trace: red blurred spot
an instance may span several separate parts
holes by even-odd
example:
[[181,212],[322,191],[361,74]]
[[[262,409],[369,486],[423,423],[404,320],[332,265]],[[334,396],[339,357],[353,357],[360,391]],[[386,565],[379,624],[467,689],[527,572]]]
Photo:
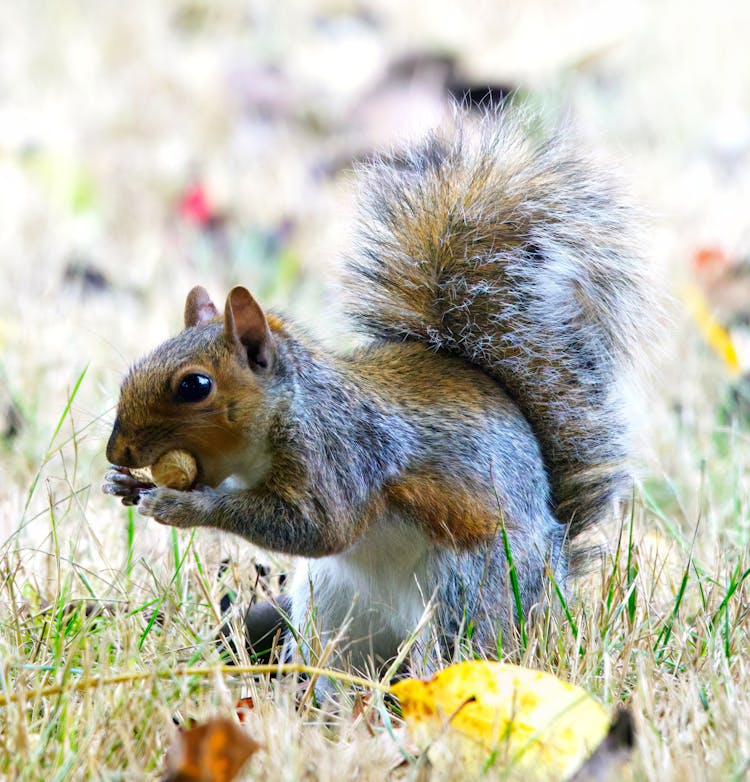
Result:
[[189,187],[185,192],[182,197],[179,204],[179,213],[185,219],[193,223],[201,226],[205,226],[211,222],[214,216],[214,210],[211,205],[205,189],[201,182],[196,182]]

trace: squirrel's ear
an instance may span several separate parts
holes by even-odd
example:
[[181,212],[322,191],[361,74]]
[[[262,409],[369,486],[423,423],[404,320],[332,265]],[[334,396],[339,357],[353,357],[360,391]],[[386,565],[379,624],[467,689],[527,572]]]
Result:
[[269,366],[272,354],[271,343],[271,334],[265,314],[259,305],[246,288],[239,286],[231,290],[227,299],[224,316],[224,328],[226,337],[234,342],[242,345],[245,350],[251,365],[264,368]]
[[195,286],[189,293],[186,300],[184,312],[185,327],[188,328],[211,320],[218,316],[219,312],[211,300],[206,290],[201,286]]

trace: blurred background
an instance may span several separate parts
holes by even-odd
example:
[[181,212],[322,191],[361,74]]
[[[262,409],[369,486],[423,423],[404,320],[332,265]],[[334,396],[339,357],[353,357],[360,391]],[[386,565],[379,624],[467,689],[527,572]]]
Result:
[[[550,116],[570,119],[584,143],[616,171],[641,212],[640,240],[672,305],[661,332],[654,400],[640,412],[648,453],[650,492],[692,520],[702,492],[713,492],[712,513],[718,518],[736,510],[723,505],[722,486],[747,474],[742,441],[723,435],[746,414],[741,377],[750,366],[746,334],[750,311],[750,59],[747,46],[750,3],[671,0],[643,2],[398,2],[394,0],[250,2],[246,0],[143,0],[0,3],[0,539],[5,540],[34,509],[62,502],[100,535],[98,514],[119,512],[97,494],[120,377],[131,360],[180,328],[184,295],[200,282],[221,302],[231,284],[245,283],[265,305],[280,306],[334,344],[339,338],[330,284],[349,237],[354,199],[352,167],[356,161],[439,123],[455,99],[481,103],[513,92]],[[731,467],[704,481],[705,466],[732,449]],[[731,534],[748,535],[746,513]]]

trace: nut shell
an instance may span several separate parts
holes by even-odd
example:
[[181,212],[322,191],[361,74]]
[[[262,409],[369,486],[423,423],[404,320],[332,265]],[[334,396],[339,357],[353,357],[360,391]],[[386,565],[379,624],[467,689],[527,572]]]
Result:
[[190,489],[195,483],[198,471],[196,460],[190,452],[178,449],[166,452],[151,466],[150,471],[155,485],[181,490]]

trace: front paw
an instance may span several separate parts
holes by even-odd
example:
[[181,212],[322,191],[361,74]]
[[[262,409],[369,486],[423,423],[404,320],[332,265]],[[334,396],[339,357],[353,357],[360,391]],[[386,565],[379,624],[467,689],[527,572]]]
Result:
[[122,504],[128,506],[137,505],[143,493],[154,488],[154,484],[144,481],[137,477],[127,468],[117,466],[113,466],[107,471],[101,490],[106,494],[121,498]]
[[181,491],[164,487],[157,487],[147,490],[141,491],[137,509],[141,515],[154,518],[157,522],[167,525],[186,528],[196,526],[201,523],[196,512],[196,505],[194,495],[198,493],[194,491]]

